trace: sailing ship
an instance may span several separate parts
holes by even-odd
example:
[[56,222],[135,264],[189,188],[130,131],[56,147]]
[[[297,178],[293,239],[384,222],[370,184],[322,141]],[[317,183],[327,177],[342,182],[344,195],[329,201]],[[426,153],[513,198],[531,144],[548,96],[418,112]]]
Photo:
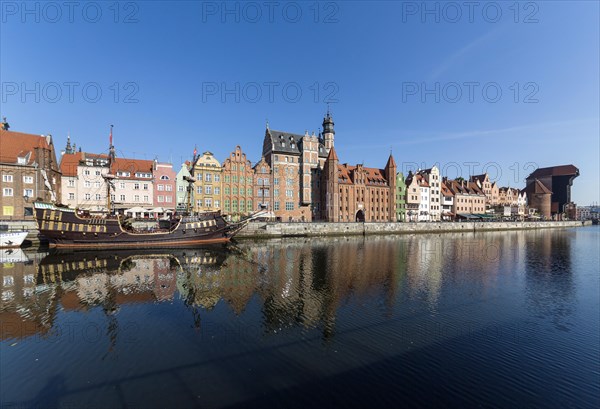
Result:
[[[187,191],[187,208],[184,214],[172,214],[151,224],[145,223],[141,226],[131,219],[112,211],[111,192],[115,176],[111,174],[103,175],[107,190],[107,211],[98,215],[52,203],[34,202],[34,215],[40,234],[48,239],[50,247],[63,248],[136,248],[186,246],[201,244],[222,243],[227,242],[251,220],[259,216],[260,212],[238,222],[228,223],[219,211],[194,214],[190,213],[192,191],[195,180],[193,177],[184,177],[188,184]],[[109,162],[115,158],[111,127]]]

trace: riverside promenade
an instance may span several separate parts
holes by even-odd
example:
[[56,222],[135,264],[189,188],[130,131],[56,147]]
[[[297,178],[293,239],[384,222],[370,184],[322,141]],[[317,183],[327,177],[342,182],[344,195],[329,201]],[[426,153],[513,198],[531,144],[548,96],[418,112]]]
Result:
[[[297,222],[251,222],[240,232],[235,236],[240,239],[249,238],[307,237],[388,234],[407,234],[430,233],[498,231],[507,230],[523,230],[578,227],[592,225],[591,221],[540,221],[536,222],[411,222],[405,223],[393,222],[366,222],[336,223],[314,222],[307,223]],[[1,221],[12,230],[27,230],[29,233],[27,237],[28,245],[36,246],[42,244],[38,232],[36,223],[32,221]]]
[[402,234],[457,232],[480,232],[487,231],[520,230],[579,227],[592,224],[591,221],[539,221],[535,222],[420,222],[398,223],[380,222],[326,223],[322,222],[298,223],[264,222],[250,222],[235,238],[257,238],[325,236],[348,235]]

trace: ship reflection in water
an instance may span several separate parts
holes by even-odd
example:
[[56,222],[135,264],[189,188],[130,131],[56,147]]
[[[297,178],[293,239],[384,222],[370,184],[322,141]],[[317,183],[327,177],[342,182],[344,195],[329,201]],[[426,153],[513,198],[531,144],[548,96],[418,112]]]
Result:
[[593,227],[570,230],[408,236],[270,240],[188,249],[94,252],[0,253],[1,329],[0,407],[183,407],[347,405],[351,406],[420,406],[589,406],[600,398],[595,365],[599,357],[597,302],[598,292],[598,228]]

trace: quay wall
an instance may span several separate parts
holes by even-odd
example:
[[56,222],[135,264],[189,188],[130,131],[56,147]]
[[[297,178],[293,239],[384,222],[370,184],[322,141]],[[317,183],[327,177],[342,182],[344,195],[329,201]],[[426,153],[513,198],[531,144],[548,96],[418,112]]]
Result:
[[300,237],[346,235],[397,234],[433,233],[450,232],[470,232],[556,228],[579,227],[585,225],[591,225],[591,222],[571,221],[540,221],[536,222],[438,222],[416,223],[372,223],[368,222],[362,223],[327,223],[321,222],[297,223],[250,222],[235,238]]

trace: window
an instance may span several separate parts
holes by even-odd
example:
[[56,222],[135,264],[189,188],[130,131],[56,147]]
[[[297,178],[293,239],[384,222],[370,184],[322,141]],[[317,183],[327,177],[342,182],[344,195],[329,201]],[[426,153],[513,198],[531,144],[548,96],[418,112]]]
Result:
[[215,182],[219,182],[220,180],[220,176],[219,174],[215,174],[214,176],[214,180]]
[[101,200],[101,194],[96,194],[95,197],[96,200]]
[[279,185],[279,178],[274,178],[274,185]]
[[143,190],[148,190],[148,185],[149,184],[145,183],[143,185]]
[[26,157],[18,157],[18,164],[26,164],[27,160]]
[[71,200],[74,200],[75,198],[75,194],[73,193],[69,193],[68,197],[70,201]]
[[177,190],[179,191],[177,192],[184,192],[184,187],[183,185],[179,185]]
[[144,197],[144,202],[147,203],[149,202],[149,197],[150,196],[146,195]]
[[102,173],[98,170],[96,170],[95,173],[96,176],[100,176],[101,174]]
[[278,201],[274,203],[274,210],[276,210],[276,211],[280,210],[280,201],[279,203]]
[[212,186],[206,186],[205,189],[205,194],[209,195],[212,194]]
[[130,172],[118,171],[117,174],[117,176],[126,177],[130,177]]
[[197,188],[197,192],[198,194],[202,194],[203,193],[203,189],[202,186],[198,186]]
[[134,195],[134,200],[135,202],[139,202],[140,200],[140,196],[138,195]]
[[264,173],[262,174],[266,173],[266,169],[263,165],[261,168],[261,173]]
[[235,199],[233,200],[232,201],[232,211],[236,212],[238,209],[238,203],[236,199]]
[[85,200],[89,201],[90,199],[91,201],[91,194],[87,193],[85,195]]
[[125,189],[125,184],[126,183],[122,182],[119,184],[119,188],[121,189]]
[[94,184],[96,188],[100,188],[100,182],[95,182]]
[[239,207],[240,211],[244,211],[245,207],[245,202],[242,198],[239,203]]
[[227,199],[225,199],[224,204],[225,210],[228,211],[230,210],[230,201]]
[[134,189],[137,190],[141,189],[140,188],[140,184],[139,183],[135,183],[134,185]]
[[121,194],[123,195],[120,195],[120,200],[121,202],[125,202],[126,198],[125,195]]
[[247,195],[252,195],[252,188],[247,188]]
[[286,197],[293,197],[293,190],[288,189],[287,191],[286,189]]
[[116,199],[116,195],[115,194],[111,194],[111,201],[113,201],[113,203]]
[[232,189],[233,195],[237,195],[238,193],[238,189],[237,187],[233,187]]
[[233,175],[232,178],[232,182],[234,183],[238,183],[238,177],[235,175]]
[[157,186],[157,190],[160,191],[164,191],[164,185],[160,184],[158,185]]
[[158,195],[157,200],[160,204],[161,203],[164,201],[164,196],[160,195]]
[[13,189],[11,188],[4,188],[3,191],[3,196],[12,197],[13,195]]
[[[33,182],[33,176],[23,176],[23,183],[32,184]],[[73,186],[69,186],[72,187],[74,186],[74,180],[72,179],[70,179],[69,182],[73,181]]]
[[90,175],[90,171],[86,169],[85,171],[84,169],[84,175]]
[[220,189],[219,187],[215,187],[214,189],[214,193],[215,195],[219,195],[220,193]]
[[227,184],[228,183],[230,182],[230,177],[229,175],[225,175],[224,180]]
[[172,198],[171,196],[167,196],[165,197],[166,201],[166,202],[170,203],[172,202]]
[[159,178],[162,180],[170,180],[170,179],[167,175],[163,175]]
[[252,205],[252,200],[248,200],[247,203],[247,211],[251,211],[253,210]]
[[205,181],[207,182],[211,182],[212,180],[212,174],[208,173],[206,173],[205,176]]
[[23,194],[25,196],[29,197],[33,197],[33,189],[24,189]]
[[91,187],[91,183],[90,181],[86,181],[85,180],[84,185],[86,188],[90,188]]
[[224,193],[227,195],[231,194],[230,193],[230,189],[229,187],[225,187],[224,189]]
[[290,211],[294,209],[294,203],[292,202],[286,202],[285,205],[285,209],[288,211]]
[[172,185],[165,185],[165,190],[170,192],[170,191],[174,190],[172,188]]
[[274,195],[275,197],[279,196],[279,189],[277,188],[275,189],[274,190]]

